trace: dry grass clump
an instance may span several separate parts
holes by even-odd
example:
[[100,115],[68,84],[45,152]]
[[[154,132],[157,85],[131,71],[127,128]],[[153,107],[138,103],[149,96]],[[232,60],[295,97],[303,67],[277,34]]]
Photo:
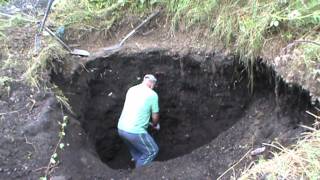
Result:
[[40,54],[34,57],[29,61],[27,70],[23,75],[24,80],[27,84],[40,90],[54,93],[57,100],[60,104],[66,108],[69,112],[73,113],[72,109],[69,103],[69,101],[58,86],[50,82],[50,73],[54,72],[55,74],[61,73],[63,66],[67,64],[69,52],[64,49],[59,44],[55,43],[49,43],[49,45],[41,50]]
[[29,61],[27,70],[23,75],[24,78],[28,84],[34,87],[41,88],[45,87],[47,86],[43,83],[48,83],[49,77],[49,73],[53,71],[57,72],[58,70],[55,64],[55,62],[59,62],[63,63],[63,61],[69,53],[60,46],[59,44],[55,43],[51,43],[46,47],[42,49],[42,50],[38,56],[34,57]]
[[[270,145],[281,152],[273,153],[274,156],[273,159],[266,161],[263,160],[257,163],[250,169],[248,169],[242,173],[241,179],[284,179],[288,180],[305,179],[316,180],[320,179],[320,130],[316,128],[305,127],[310,131],[303,134],[302,139],[291,149],[283,147],[279,144]],[[314,127],[319,127],[320,116],[314,116],[318,118]]]

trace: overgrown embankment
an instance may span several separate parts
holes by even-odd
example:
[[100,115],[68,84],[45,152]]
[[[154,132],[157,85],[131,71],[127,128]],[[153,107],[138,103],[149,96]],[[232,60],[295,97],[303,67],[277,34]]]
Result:
[[[61,24],[79,29],[86,29],[88,32],[97,30],[106,31],[120,22],[124,18],[132,16],[142,16],[157,9],[162,9],[170,30],[173,33],[179,33],[182,31],[192,31],[199,28],[208,32],[204,35],[213,40],[221,40],[226,48],[230,48],[238,53],[243,60],[249,59],[253,60],[262,55],[262,49],[269,48],[265,45],[274,42],[279,44],[275,48],[281,49],[284,45],[298,39],[307,39],[316,41],[315,34],[319,31],[320,15],[320,3],[316,0],[312,0],[307,2],[298,0],[290,1],[285,0],[273,1],[260,1],[252,0],[248,1],[244,0],[238,1],[211,1],[207,0],[203,1],[195,0],[187,1],[183,0],[169,1],[100,1],[78,0],[62,1],[57,4],[55,15],[56,21]],[[312,59],[309,53],[305,55]],[[309,48],[302,47],[304,50]],[[198,32],[203,34],[203,31]]]
[[[195,32],[210,40],[213,46],[222,44],[224,49],[237,55],[246,65],[251,78],[251,87],[255,85],[255,78],[252,73],[255,60],[262,58],[287,82],[301,85],[305,89],[309,91],[314,101],[320,97],[320,48],[319,44],[320,30],[320,4],[317,0],[305,1],[296,0],[292,1],[283,0],[275,1],[213,1],[199,1],[195,0],[189,1],[182,0],[172,1],[101,1],[92,2],[83,0],[73,0],[81,5],[75,8],[72,3],[62,8],[58,6],[57,20],[71,28],[79,28],[79,24],[86,32],[97,31],[104,31],[108,32],[122,20],[133,15],[140,16],[159,8],[163,10],[162,18],[169,34],[191,33]],[[314,129],[312,134],[298,144],[294,151],[279,148],[285,153],[281,157],[275,156],[275,160],[257,166],[244,177],[256,178],[261,176],[270,177],[294,178],[298,177],[319,178],[319,167],[315,164],[319,163],[319,141],[318,130]],[[292,164],[293,168],[287,165],[282,168],[265,169],[264,166],[273,167],[269,165],[287,161],[297,156],[299,162]],[[67,9],[76,9],[69,16],[63,17]],[[84,10],[86,15],[80,17],[79,13]],[[316,115],[316,123],[320,117]],[[292,158],[291,153],[295,154]]]
[[[145,15],[157,9],[161,9],[161,16],[158,23],[167,35],[171,37],[175,37],[184,33],[199,37],[194,42],[200,41],[202,44],[214,46],[220,45],[227,52],[238,55],[248,68],[249,74],[253,69],[253,65],[256,59],[262,58],[281,73],[278,73],[288,82],[301,84],[306,89],[310,91],[312,95],[320,97],[320,90],[311,87],[320,86],[319,58],[320,50],[320,46],[314,43],[319,41],[320,21],[320,4],[317,0],[305,1],[296,0],[292,1],[283,0],[273,1],[242,0],[238,1],[211,1],[207,0],[203,1],[194,0],[190,1],[181,0],[173,1],[100,1],[74,0],[70,2],[62,1],[56,5],[55,20],[59,25],[64,25],[70,29],[70,32],[76,32],[77,36],[73,35],[73,40],[87,37],[99,31],[99,39],[112,39],[112,36],[117,36],[118,40],[124,35],[118,32],[122,24],[134,26],[139,22],[133,17],[141,17],[137,19],[142,20]],[[283,69],[292,69],[291,73],[282,73]],[[297,77],[292,77],[294,72],[300,73]],[[252,76],[251,86],[254,87],[254,77]],[[310,81],[316,82],[310,86]],[[202,43],[201,38],[207,41]]]
[[[249,76],[251,88],[255,86],[258,79],[252,73],[255,69],[254,63],[258,59],[262,59],[275,69],[277,73],[287,82],[301,85],[304,89],[309,91],[315,100],[320,97],[320,77],[319,64],[320,48],[319,44],[320,18],[320,3],[316,0],[305,1],[297,0],[281,0],[273,1],[241,0],[237,1],[183,0],[168,1],[152,0],[148,1],[110,0],[61,0],[56,3],[50,16],[48,24],[55,26],[64,26],[66,30],[65,39],[69,44],[74,43],[83,46],[95,45],[94,50],[107,44],[111,41],[116,42],[143,20],[151,12],[160,9],[162,14],[154,21],[150,23],[133,41],[128,41],[127,45],[142,50],[150,46],[154,48],[171,48],[171,43],[175,48],[173,58],[191,54],[196,61],[207,55],[203,51],[212,52],[220,49],[225,54],[232,54],[239,58],[246,67]],[[315,128],[306,140],[301,141],[293,151],[276,146],[286,154],[279,156],[275,155],[274,161],[268,161],[254,167],[244,173],[244,178],[270,177],[295,179],[297,177],[319,178],[319,151],[319,131]],[[82,59],[76,62],[65,56],[66,52],[58,46],[50,44],[48,38],[44,38],[47,45],[39,56],[32,57],[30,53],[24,52],[26,61],[20,61],[13,50],[17,47],[9,47],[9,53],[3,53],[1,59],[9,58],[1,68],[5,70],[5,77],[0,79],[0,87],[10,88],[10,83],[15,81],[8,73],[16,77],[20,83],[25,80],[32,86],[45,87],[49,81],[48,71],[57,73],[61,71],[61,66],[55,66],[55,63],[72,68],[72,63],[86,61]],[[36,28],[25,23],[20,15],[9,19],[1,19],[0,26],[0,36],[7,41],[11,41],[6,34],[10,33],[9,29],[16,26],[23,27],[19,30]],[[184,174],[182,168],[177,167],[178,161],[172,161],[172,169],[166,169],[159,173],[170,173]],[[197,173],[206,168],[207,164],[195,163],[191,168],[199,171],[192,173],[197,177]],[[198,158],[196,152],[183,158],[194,162],[193,158]],[[15,64],[23,66],[17,74],[11,73],[13,69],[17,69]],[[255,106],[263,109],[264,100],[260,100]],[[204,151],[208,154],[214,153],[204,147],[198,151]],[[290,161],[295,163],[286,166],[280,162]],[[318,123],[320,114],[313,114]],[[138,171],[132,175],[139,179]],[[47,159],[39,156],[41,160],[47,163]],[[225,151],[218,146],[215,150]],[[3,88],[5,94],[11,91]],[[95,36],[95,40],[85,41]],[[191,49],[196,49],[191,53],[187,52]],[[248,115],[243,121],[247,123]],[[238,151],[237,157],[243,155]],[[271,166],[277,168],[266,169]],[[88,164],[87,160],[80,159]],[[254,108],[251,112],[257,112]],[[262,116],[258,112],[257,117]],[[163,167],[159,163],[157,167]],[[28,47],[32,48],[31,42]],[[6,43],[4,49],[8,48]],[[277,77],[275,81],[281,79]],[[257,127],[252,127],[253,131]],[[70,155],[74,154],[70,150]],[[90,173],[91,169],[86,169]],[[50,158],[48,154],[46,158]]]

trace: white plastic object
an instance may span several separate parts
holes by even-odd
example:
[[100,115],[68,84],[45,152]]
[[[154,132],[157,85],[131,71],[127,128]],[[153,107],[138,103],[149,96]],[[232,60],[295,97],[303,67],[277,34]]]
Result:
[[252,153],[249,153],[253,156],[258,155],[262,153],[266,150],[266,147],[264,146],[259,148],[258,148],[250,152]]

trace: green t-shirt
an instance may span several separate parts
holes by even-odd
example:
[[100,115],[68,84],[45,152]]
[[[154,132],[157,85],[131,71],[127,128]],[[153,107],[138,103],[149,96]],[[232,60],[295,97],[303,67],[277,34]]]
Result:
[[129,89],[126,95],[126,99],[124,105],[118,124],[118,129],[131,133],[139,134],[140,133],[145,133],[149,123],[151,113],[159,113],[158,97],[157,93],[142,83],[138,85],[134,86]]

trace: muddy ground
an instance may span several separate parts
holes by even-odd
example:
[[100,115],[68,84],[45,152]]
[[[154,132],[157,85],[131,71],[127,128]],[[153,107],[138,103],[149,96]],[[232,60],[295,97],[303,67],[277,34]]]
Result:
[[[60,129],[58,122],[66,115],[70,118],[63,143],[67,146],[62,150],[58,150],[59,161],[55,167],[50,170],[50,177],[56,179],[215,179],[250,150],[261,147],[263,143],[278,141],[286,145],[293,144],[304,130],[299,124],[311,125],[312,119],[306,115],[305,110],[312,110],[309,94],[299,86],[286,84],[277,77],[275,72],[260,62],[255,67],[255,83],[254,92],[250,91],[249,81],[245,69],[236,57],[218,47],[212,47],[205,38],[188,34],[178,34],[164,33],[162,26],[154,23],[128,42],[125,48],[112,54],[95,53],[93,57],[87,58],[71,57],[55,63],[60,71],[51,73],[50,80],[58,85],[69,99],[74,113],[69,112],[66,108],[62,109],[52,92],[31,88],[23,83],[22,71],[15,67],[5,67],[0,76],[6,75],[17,79],[8,83],[10,89],[2,87],[0,97],[1,142],[0,155],[0,179],[36,179],[43,176],[53,151],[57,143]],[[159,132],[151,131],[160,147],[160,153],[155,162],[146,168],[134,169],[129,161],[129,154],[116,133],[116,125],[124,100],[126,90],[131,86],[139,83],[145,73],[154,73],[160,81],[156,89],[160,98],[161,128]],[[30,60],[27,49],[32,48],[33,33],[15,29],[11,33],[15,41],[9,41],[9,50],[14,57],[22,62]],[[70,43],[90,42],[81,46],[92,51],[114,43],[121,35],[105,38],[110,41],[98,41],[98,45],[94,45],[95,39],[99,39],[99,34],[87,41],[75,42],[69,39]],[[236,176],[253,160],[272,157],[268,149],[263,155],[256,157],[248,155],[234,170]],[[116,32],[127,32],[129,27],[122,24]],[[1,57],[1,64],[8,58],[3,50]],[[223,178],[229,179],[233,170]]]

